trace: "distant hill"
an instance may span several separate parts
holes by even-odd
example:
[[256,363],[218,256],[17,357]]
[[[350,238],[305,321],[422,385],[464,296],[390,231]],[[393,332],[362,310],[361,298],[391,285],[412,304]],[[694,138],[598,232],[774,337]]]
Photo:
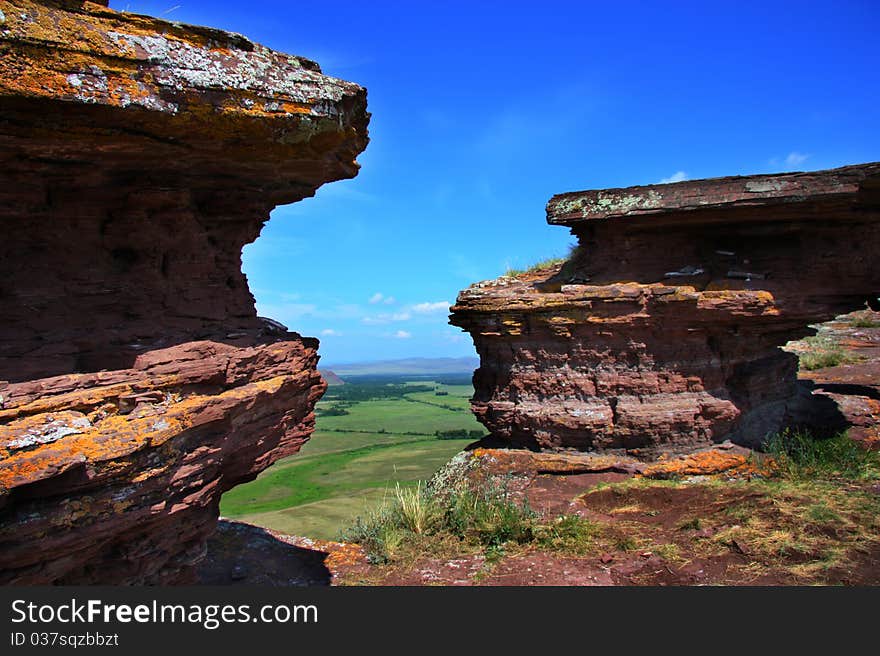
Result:
[[334,371],[327,369],[319,369],[319,372],[329,386],[340,385],[344,385],[345,383]]
[[330,365],[332,372],[339,376],[382,375],[404,375],[409,374],[416,375],[439,374],[471,374],[479,365],[479,358],[469,357],[459,358],[413,358]]

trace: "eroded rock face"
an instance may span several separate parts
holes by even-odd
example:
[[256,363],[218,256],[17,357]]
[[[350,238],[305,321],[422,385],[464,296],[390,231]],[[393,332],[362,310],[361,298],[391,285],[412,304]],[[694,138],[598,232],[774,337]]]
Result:
[[796,386],[797,357],[777,347],[811,333],[810,325],[876,301],[880,285],[876,256],[880,243],[880,163],[809,173],[726,178],[566,194],[552,198],[547,207],[548,223],[569,226],[579,245],[568,262],[554,269],[474,284],[459,295],[450,321],[471,333],[482,362],[475,375],[474,412],[494,435],[517,445],[584,449],[628,449],[647,454],[658,451],[684,451],[727,439],[753,446],[784,425],[808,420],[809,404]]
[[367,145],[366,91],[359,86],[323,75],[315,62],[269,50],[239,35],[109,10],[99,2],[0,0],[0,219],[3,231],[0,255],[0,583],[169,583],[190,581],[217,517],[220,494],[299,448],[314,428],[313,406],[326,387],[316,369],[318,343],[258,317],[241,268],[241,247],[256,239],[273,206],[312,196],[320,184],[357,175],[356,155]]

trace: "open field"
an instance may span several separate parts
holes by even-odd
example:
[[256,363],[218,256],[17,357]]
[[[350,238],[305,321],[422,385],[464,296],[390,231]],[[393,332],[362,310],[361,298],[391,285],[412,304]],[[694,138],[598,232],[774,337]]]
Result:
[[[397,482],[408,486],[427,479],[475,437],[437,440],[436,431],[483,431],[468,409],[472,388],[469,384],[443,384],[420,380],[405,386],[406,380],[401,378],[391,383],[349,384],[332,388],[319,404],[317,430],[299,454],[280,461],[261,474],[255,481],[235,488],[223,496],[220,514],[284,532],[331,540],[357,515],[380,503]],[[324,415],[320,412],[335,409],[346,414]],[[374,398],[352,401],[365,395]]]

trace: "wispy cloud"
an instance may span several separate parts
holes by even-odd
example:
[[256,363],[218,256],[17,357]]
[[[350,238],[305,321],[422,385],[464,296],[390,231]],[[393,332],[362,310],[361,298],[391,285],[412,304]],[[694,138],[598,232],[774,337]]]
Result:
[[810,156],[810,155],[802,153],[795,151],[793,151],[786,156],[785,161],[786,166],[795,167],[802,165]]
[[343,334],[342,333],[336,330],[331,328],[327,328],[320,331],[321,336],[340,336]]
[[412,311],[418,314],[429,314],[448,311],[450,305],[448,301],[439,301],[437,302],[423,302],[412,306]]
[[787,171],[798,167],[805,163],[810,156],[811,155],[795,151],[793,151],[783,158],[779,157],[774,157],[769,160],[769,164],[774,167],[784,166]]
[[368,302],[371,304],[381,304],[390,305],[395,303],[396,299],[392,296],[386,296],[380,292],[376,292],[373,296],[371,296]]
[[398,339],[408,339],[412,337],[412,335],[409,331],[399,330],[392,335],[393,338]]
[[391,322],[404,321],[410,320],[412,316],[409,312],[403,311],[405,312],[389,313],[384,313],[374,316],[366,316],[361,319],[362,323],[369,325],[379,325],[386,324]]
[[683,171],[678,171],[668,177],[663,178],[656,184],[666,184],[680,182],[690,179],[687,173]]

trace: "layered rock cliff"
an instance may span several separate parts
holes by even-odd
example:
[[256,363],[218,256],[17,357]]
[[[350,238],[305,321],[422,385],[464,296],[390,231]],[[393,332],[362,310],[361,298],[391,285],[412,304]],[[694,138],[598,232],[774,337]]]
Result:
[[269,50],[240,35],[109,10],[100,2],[0,0],[0,309],[0,583],[173,583],[190,581],[216,522],[220,494],[299,448],[314,428],[313,406],[326,387],[317,371],[317,342],[257,316],[241,267],[241,247],[256,239],[273,206],[310,197],[320,184],[357,175],[356,157],[367,145],[366,91],[359,86],[323,75],[315,62]]
[[753,446],[785,425],[809,422],[809,396],[796,385],[797,357],[778,348],[811,332],[809,325],[877,302],[880,278],[876,255],[880,248],[880,162],[819,172],[710,179],[670,184],[570,193],[553,197],[547,205],[547,222],[569,227],[579,244],[563,267],[474,284],[459,295],[450,321],[471,333],[482,361],[474,377],[473,411],[493,435],[518,446],[628,449],[638,453],[686,450],[727,439]]

